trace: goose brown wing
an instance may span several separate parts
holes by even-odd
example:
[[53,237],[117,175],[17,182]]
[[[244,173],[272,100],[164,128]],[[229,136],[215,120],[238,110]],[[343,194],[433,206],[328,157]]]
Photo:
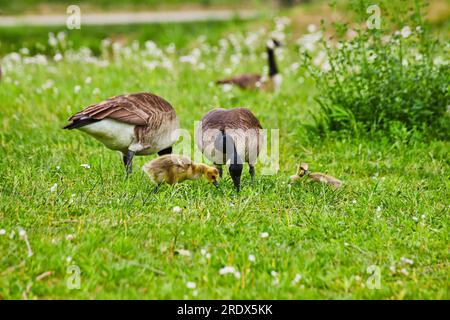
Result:
[[253,114],[251,111],[245,108],[236,108],[227,110],[225,109],[220,108],[209,111],[202,120],[202,130],[213,129],[223,130],[230,129],[241,129],[245,130],[252,129],[263,129],[259,121]]
[[231,84],[236,85],[242,88],[256,88],[257,86],[257,81],[258,83],[261,79],[261,75],[255,74],[245,74],[238,76],[221,80],[217,81],[217,84]]
[[148,125],[155,121],[159,122],[163,120],[162,117],[167,117],[168,120],[175,118],[175,112],[171,105],[164,99],[156,95],[149,93],[134,93],[136,94],[122,95],[113,97],[100,103],[91,105],[69,118],[69,121],[76,122],[84,119],[101,120],[107,118],[134,125]]

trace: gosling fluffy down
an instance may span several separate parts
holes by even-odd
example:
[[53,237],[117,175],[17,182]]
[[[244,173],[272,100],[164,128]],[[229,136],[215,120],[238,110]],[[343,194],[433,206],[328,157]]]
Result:
[[336,188],[338,188],[342,186],[343,182],[340,180],[334,177],[319,172],[309,173],[308,167],[309,169],[309,167],[307,163],[301,163],[298,167],[297,172],[298,173],[290,177],[291,183],[295,183],[296,182],[300,179],[305,176],[310,180],[315,182],[324,183],[328,184]]
[[168,154],[170,155],[164,155],[149,162],[143,166],[143,171],[158,185],[163,184],[161,183],[173,184],[181,182],[185,180],[195,180],[204,177],[208,181],[212,183],[218,188],[219,171],[215,168],[201,163],[193,163],[190,158],[182,155]]

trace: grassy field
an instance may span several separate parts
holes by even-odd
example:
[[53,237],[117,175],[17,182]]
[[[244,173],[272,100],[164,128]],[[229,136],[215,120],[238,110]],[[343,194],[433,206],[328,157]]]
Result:
[[97,12],[106,10],[113,11],[119,11],[123,10],[134,11],[138,11],[143,9],[148,10],[170,10],[183,8],[188,10],[193,9],[226,8],[240,8],[270,5],[275,6],[276,0],[263,1],[259,0],[164,0],[124,0],[120,1],[98,0],[82,0],[75,3],[69,0],[22,0],[18,1],[0,0],[0,14],[5,14],[12,15],[16,14],[55,13],[65,13],[66,8],[70,5],[76,4],[84,11]]
[[[106,48],[100,58],[67,50],[58,62],[49,57],[47,63],[25,55],[4,57],[4,73],[0,89],[0,180],[0,298],[5,299],[107,299],[111,298],[142,299],[225,299],[229,298],[290,299],[320,298],[343,299],[377,298],[386,299],[449,299],[449,149],[448,141],[431,140],[412,133],[397,134],[395,139],[379,135],[375,137],[318,137],[310,130],[311,116],[317,109],[314,84],[301,66],[297,47],[289,45],[282,49],[279,63],[285,79],[279,93],[226,91],[212,83],[229,72],[260,71],[264,65],[263,45],[268,33],[224,32],[222,28],[206,30],[194,24],[186,37],[155,36],[156,49],[153,44],[117,48],[108,60],[102,60],[112,51]],[[62,130],[68,116],[86,106],[114,95],[149,90],[173,103],[183,128],[193,131],[195,123],[211,108],[246,106],[258,116],[264,128],[280,130],[279,170],[276,175],[261,176],[258,164],[256,182],[251,186],[246,167],[241,194],[235,194],[228,173],[221,182],[223,194],[204,181],[188,182],[172,187],[164,186],[157,195],[151,194],[152,184],[139,168],[154,156],[135,158],[133,175],[126,179],[120,156],[82,133]],[[324,171],[345,181],[344,187],[338,190],[305,182],[290,187],[288,182],[299,161],[309,162],[312,171]],[[80,289],[70,289],[67,285],[72,265],[81,271]],[[369,285],[379,271],[380,286],[376,290]],[[219,274],[225,266],[234,267],[229,274]],[[173,39],[176,51],[163,39]],[[28,256],[27,241],[33,254]],[[368,271],[372,265],[377,271]]]

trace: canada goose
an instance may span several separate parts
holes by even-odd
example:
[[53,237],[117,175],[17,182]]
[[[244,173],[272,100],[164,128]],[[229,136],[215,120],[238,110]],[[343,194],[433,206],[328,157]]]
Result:
[[240,191],[240,181],[244,162],[248,163],[250,168],[249,171],[253,182],[255,173],[254,167],[263,143],[262,125],[249,109],[243,108],[225,109],[219,108],[210,111],[204,116],[196,132],[195,140],[197,145],[204,155],[218,168],[220,176],[222,176],[222,165],[230,162],[229,169],[229,173],[238,192]]
[[275,57],[275,48],[280,47],[281,43],[275,39],[271,39],[267,41],[266,47],[268,59],[269,73],[269,77],[267,78],[259,74],[245,74],[221,80],[220,80],[215,83],[221,85],[226,84],[236,85],[244,89],[278,89],[281,83],[281,76],[279,73]]
[[134,155],[149,155],[155,153],[159,155],[170,154],[172,150],[172,146],[178,138],[178,122],[175,111],[167,101],[156,95],[149,93],[135,93],[113,97],[97,104],[94,104],[75,114],[69,118],[70,124],[66,125],[63,129],[78,129],[92,136],[101,142],[109,149],[121,151],[123,155],[123,160],[127,173],[132,173],[132,162]]
[[185,156],[172,154],[168,154],[157,158],[149,162],[143,166],[143,170],[157,185],[154,192],[156,192],[162,183],[174,184],[186,180],[195,180],[204,177],[218,188],[219,172],[217,168],[199,163],[193,163],[191,159]]
[[294,183],[304,176],[307,176],[311,181],[329,184],[337,188],[341,187],[343,183],[343,182],[331,176],[321,173],[317,172],[311,173],[310,174],[308,169],[309,167],[307,163],[301,163],[298,167],[297,172],[298,173],[290,177],[292,183]]

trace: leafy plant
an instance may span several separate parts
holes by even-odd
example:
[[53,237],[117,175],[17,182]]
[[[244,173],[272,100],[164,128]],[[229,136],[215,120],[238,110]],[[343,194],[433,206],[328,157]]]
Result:
[[401,124],[407,129],[425,131],[437,137],[447,139],[450,128],[449,106],[450,100],[448,92],[450,80],[450,69],[447,61],[449,45],[445,45],[431,34],[423,20],[422,5],[417,1],[413,14],[409,15],[408,22],[400,30],[393,32],[386,29],[369,29],[364,26],[353,30],[346,24],[334,24],[338,40],[328,41],[322,38],[323,58],[319,68],[310,54],[305,52],[306,63],[310,73],[317,83],[320,94],[317,98],[321,110],[315,117],[316,127],[322,132],[327,130],[336,131],[344,130],[354,132],[375,131],[380,130],[392,132],[389,126]]

